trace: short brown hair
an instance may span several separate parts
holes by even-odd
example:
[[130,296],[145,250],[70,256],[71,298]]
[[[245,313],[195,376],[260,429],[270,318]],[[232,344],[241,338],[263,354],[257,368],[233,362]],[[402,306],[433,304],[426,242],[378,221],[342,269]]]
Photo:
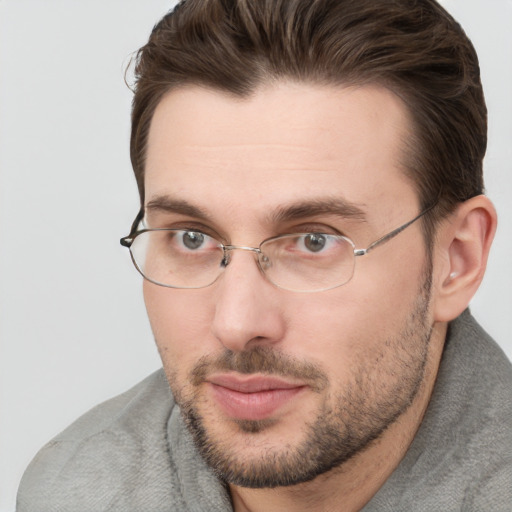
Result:
[[249,95],[264,82],[282,78],[317,84],[348,85],[378,84],[390,89],[404,101],[413,119],[413,134],[407,143],[405,168],[416,185],[422,208],[438,203],[426,225],[431,236],[435,220],[453,210],[458,203],[481,193],[483,189],[482,164],[487,142],[487,114],[480,78],[478,59],[473,46],[458,23],[434,0],[183,0],[155,26],[147,44],[139,50],[136,58],[131,140],[131,159],[138,185],[142,204],[144,200],[144,166],[148,131],[155,107],[170,89],[187,84],[206,86],[244,97]]

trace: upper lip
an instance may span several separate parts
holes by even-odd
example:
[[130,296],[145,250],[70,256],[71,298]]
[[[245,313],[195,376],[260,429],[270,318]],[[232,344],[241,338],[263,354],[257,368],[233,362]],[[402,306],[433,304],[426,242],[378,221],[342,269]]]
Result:
[[207,382],[236,391],[244,393],[253,393],[272,390],[287,389],[292,389],[305,386],[303,383],[291,382],[278,377],[262,375],[251,375],[247,376],[238,374],[216,374],[207,378]]

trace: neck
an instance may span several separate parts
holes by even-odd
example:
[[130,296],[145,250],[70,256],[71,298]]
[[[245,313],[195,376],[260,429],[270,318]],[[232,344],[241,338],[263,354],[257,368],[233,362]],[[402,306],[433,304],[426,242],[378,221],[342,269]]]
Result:
[[420,425],[428,405],[437,375],[447,329],[447,324],[436,324],[432,335],[424,380],[420,389],[412,404],[403,415],[369,446],[341,466],[317,477],[312,481],[292,486],[269,489],[252,489],[229,485],[235,512],[275,512],[285,510],[292,512],[331,511],[356,512],[362,509],[382,486],[404,457]]

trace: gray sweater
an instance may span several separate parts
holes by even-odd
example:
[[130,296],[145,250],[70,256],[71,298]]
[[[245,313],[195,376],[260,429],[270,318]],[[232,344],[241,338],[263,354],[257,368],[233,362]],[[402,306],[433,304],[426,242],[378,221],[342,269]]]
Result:
[[[225,512],[232,510],[229,495],[225,487],[200,458],[182,421],[164,375],[161,369],[127,392],[94,408],[42,448],[25,472],[18,493],[17,512],[179,511]],[[499,348],[467,312],[451,323],[436,386],[424,420],[405,457],[384,485],[366,506],[363,512],[436,511],[482,511],[503,512],[512,510],[512,366]]]

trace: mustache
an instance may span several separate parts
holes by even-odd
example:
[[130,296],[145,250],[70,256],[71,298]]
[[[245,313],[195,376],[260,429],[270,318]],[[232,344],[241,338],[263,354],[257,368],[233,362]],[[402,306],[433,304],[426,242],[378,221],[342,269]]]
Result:
[[250,374],[257,373],[297,379],[306,384],[314,391],[319,392],[325,389],[328,384],[328,379],[325,373],[315,364],[305,361],[301,361],[268,347],[255,347],[247,351],[237,352],[226,350],[217,357],[204,356],[199,360],[190,373],[190,381],[195,387],[201,384],[212,374],[218,372],[237,372],[241,374]]

